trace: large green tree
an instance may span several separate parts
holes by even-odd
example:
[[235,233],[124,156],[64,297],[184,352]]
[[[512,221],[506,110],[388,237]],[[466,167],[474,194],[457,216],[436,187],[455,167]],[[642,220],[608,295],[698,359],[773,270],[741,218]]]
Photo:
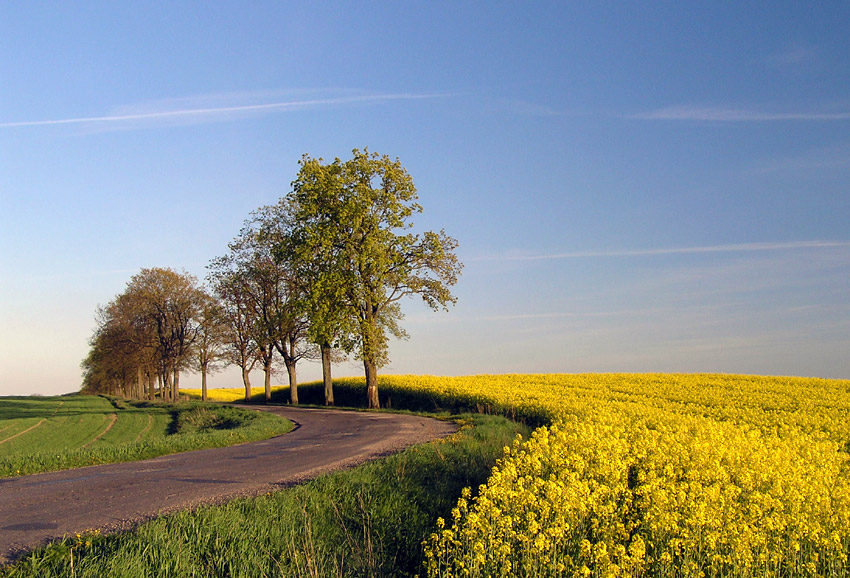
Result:
[[300,169],[287,200],[291,204],[295,230],[293,235],[302,259],[308,261],[315,277],[311,325],[315,324],[313,339],[348,341],[363,362],[367,385],[368,407],[379,408],[377,369],[388,361],[388,335],[405,336],[398,322],[403,318],[399,303],[405,296],[418,295],[432,309],[446,308],[456,301],[449,288],[456,283],[462,267],[455,253],[457,242],[443,231],[412,232],[412,216],[422,211],[412,178],[397,159],[355,149],[351,160],[328,163],[305,155],[300,162]]
[[[324,203],[319,211],[317,204],[328,198],[340,198],[342,194],[341,163],[326,164],[304,157],[298,177],[294,184],[293,193],[281,201],[280,205],[287,207],[291,225],[287,234],[280,237],[276,247],[276,256],[279,261],[287,262],[301,288],[297,305],[307,321],[308,340],[318,346],[322,365],[325,405],[333,405],[334,401],[331,364],[335,351],[345,353],[353,351],[354,343],[351,337],[356,333],[356,324],[346,301],[345,274],[341,245],[336,242],[337,215],[333,205]],[[294,202],[300,198],[301,204]]]

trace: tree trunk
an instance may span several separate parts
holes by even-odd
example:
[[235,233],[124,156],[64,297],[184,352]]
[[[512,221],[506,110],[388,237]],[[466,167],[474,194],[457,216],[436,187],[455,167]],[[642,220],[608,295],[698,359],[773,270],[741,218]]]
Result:
[[334,402],[333,387],[331,371],[331,348],[329,344],[321,344],[321,354],[323,378],[325,401],[325,406],[333,406]]
[[202,390],[202,401],[207,401],[207,375],[206,364],[201,366]]
[[173,392],[172,384],[173,374],[169,371],[165,371],[161,378],[161,385],[160,389],[161,391],[161,396],[164,401],[171,401],[171,396]]
[[285,362],[289,378],[290,392],[290,401],[292,405],[298,405],[298,391],[296,371],[296,364],[294,360]]
[[174,371],[172,383],[172,400],[175,402],[179,401],[179,382],[180,374],[179,370],[175,369]]
[[380,406],[378,394],[377,375],[377,369],[374,361],[368,359],[364,359],[364,366],[366,379],[368,407],[370,409],[379,409]]
[[264,403],[269,403],[271,400],[271,385],[272,363],[270,357],[267,362],[265,362],[263,366],[264,376]]
[[242,376],[243,384],[245,388],[245,402],[249,403],[251,399],[251,392],[250,373],[246,367],[242,367]]
[[145,390],[144,373],[142,366],[140,365],[137,369],[138,390],[138,394],[137,399],[143,399],[145,394]]
[[150,401],[154,400],[156,395],[155,384],[155,377],[152,372],[149,372],[147,376],[148,384],[148,397]]

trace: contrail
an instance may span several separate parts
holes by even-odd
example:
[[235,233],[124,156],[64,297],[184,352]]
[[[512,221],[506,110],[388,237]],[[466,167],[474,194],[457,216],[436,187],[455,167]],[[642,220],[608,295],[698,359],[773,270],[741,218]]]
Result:
[[760,122],[783,121],[841,121],[850,120],[850,112],[822,113],[817,112],[785,113],[776,113],[737,109],[715,108],[682,107],[672,107],[635,114],[630,118],[642,120],[691,121],[730,122]]
[[546,260],[591,258],[598,257],[631,257],[687,254],[768,251],[815,248],[845,247],[850,246],[850,241],[797,241],[793,242],[755,243],[693,247],[665,248],[653,249],[585,251],[538,255],[490,257],[485,260],[525,261]]
[[434,98],[446,95],[435,94],[431,95],[409,94],[387,94],[383,95],[372,95],[280,102],[261,104],[174,110],[131,114],[32,121],[0,122],[0,128],[25,127],[78,124],[97,123],[110,123],[141,120],[152,120],[246,112],[283,110],[300,108],[346,104]]

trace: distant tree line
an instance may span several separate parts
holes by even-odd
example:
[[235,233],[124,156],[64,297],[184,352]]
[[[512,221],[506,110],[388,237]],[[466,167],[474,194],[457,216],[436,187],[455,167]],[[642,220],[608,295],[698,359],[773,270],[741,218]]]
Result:
[[303,155],[291,191],[275,205],[261,207],[250,215],[224,255],[211,260],[204,286],[192,275],[167,268],[143,269],[131,278],[123,292],[98,310],[89,353],[83,361],[83,391],[144,399],[177,399],[181,372],[201,373],[203,399],[207,394],[207,375],[231,364],[240,368],[247,402],[251,394],[250,372],[259,366],[264,372],[265,400],[270,400],[271,374],[280,363],[287,369],[292,404],[298,404],[296,364],[303,359],[321,359],[326,404],[333,405],[331,363],[353,355],[364,363],[369,407],[378,408],[377,370],[388,362],[388,337],[407,337],[400,324],[403,317],[399,301],[416,294],[433,309],[445,308],[457,301],[450,291],[463,268],[455,253],[457,242],[443,231],[413,234],[411,217],[421,211],[413,181],[398,159],[355,149],[351,160],[329,162]]

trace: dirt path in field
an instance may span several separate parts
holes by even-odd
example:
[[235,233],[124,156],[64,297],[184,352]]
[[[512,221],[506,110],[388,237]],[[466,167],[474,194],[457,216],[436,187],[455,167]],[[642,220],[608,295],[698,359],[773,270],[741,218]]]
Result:
[[119,531],[161,514],[208,504],[219,503],[241,496],[252,496],[302,482],[332,470],[350,467],[415,444],[446,436],[456,430],[453,424],[427,418],[405,415],[267,406],[257,408],[286,417],[296,423],[296,430],[269,440],[228,447],[181,453],[138,462],[87,467],[74,470],[0,479],[0,563],[13,560],[26,550],[62,536],[95,529],[107,532]]

